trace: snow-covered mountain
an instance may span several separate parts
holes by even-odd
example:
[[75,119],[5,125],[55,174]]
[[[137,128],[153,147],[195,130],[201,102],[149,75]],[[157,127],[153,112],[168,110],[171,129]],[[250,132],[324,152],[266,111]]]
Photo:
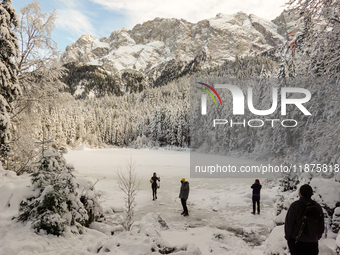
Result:
[[[237,57],[260,55],[270,56],[279,46],[288,41],[288,33],[291,29],[298,31],[295,20],[284,12],[273,21],[266,20],[252,14],[248,15],[242,11],[232,15],[218,14],[213,18],[200,21],[194,24],[182,19],[174,19],[159,18],[136,25],[130,30],[124,29],[113,31],[108,38],[104,37],[97,39],[90,35],[82,35],[75,43],[68,45],[60,60],[70,72],[65,81],[70,87],[71,93],[81,98],[91,95],[100,96],[107,93],[118,95],[128,92],[139,92],[147,87],[161,86],[172,80],[184,75],[188,75],[206,68],[219,66],[227,60],[233,60]],[[97,84],[98,79],[101,85]]]
[[286,40],[278,31],[278,26],[272,22],[258,17],[252,14],[248,15],[242,11],[232,15],[218,14],[213,18],[192,23],[182,19],[171,19],[159,18],[136,25],[130,30],[124,29],[113,31],[108,38],[104,37],[97,39],[90,35],[83,35],[74,43],[66,47],[62,60],[64,64],[72,62],[103,66],[108,70],[112,70],[135,69],[143,72],[147,72],[153,68],[172,60],[188,62],[192,61],[198,55],[206,55],[206,66],[212,66],[222,64],[226,59],[231,60],[238,56],[251,55],[249,54],[260,53],[276,46]]

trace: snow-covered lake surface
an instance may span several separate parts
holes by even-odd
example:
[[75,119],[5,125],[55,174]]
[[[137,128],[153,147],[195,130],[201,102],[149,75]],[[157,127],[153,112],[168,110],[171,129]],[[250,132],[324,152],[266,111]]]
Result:
[[[120,169],[124,170],[126,161],[132,160],[135,164],[137,176],[141,179],[140,188],[136,201],[136,208],[140,215],[148,212],[163,213],[174,207],[171,211],[180,210],[178,195],[179,195],[180,181],[184,177],[190,184],[190,193],[188,202],[198,211],[206,210],[210,211],[227,210],[237,210],[234,208],[245,207],[250,215],[251,191],[250,186],[254,182],[254,178],[200,178],[190,179],[189,165],[190,163],[190,153],[186,151],[152,150],[120,149],[92,149],[90,150],[81,150],[71,151],[65,155],[66,160],[75,166],[76,171],[93,181],[100,180],[95,187],[102,192],[104,206],[122,207],[124,202],[123,194],[119,189],[117,183],[117,170]],[[158,201],[152,201],[152,197],[151,186],[149,181],[154,171],[161,178],[160,187],[158,190]],[[266,202],[271,203],[275,200],[276,192],[272,190],[267,191],[265,188],[262,193],[262,200],[266,209]],[[239,159],[230,157],[230,162],[234,163],[241,160]]]
[[[71,151],[65,155],[66,160],[75,166],[77,180],[84,182],[84,177],[94,182],[100,180],[95,186],[105,213],[106,222],[92,224],[90,229],[86,229],[85,233],[81,235],[68,234],[62,237],[40,234],[36,234],[29,224],[24,225],[11,219],[18,214],[19,204],[23,197],[27,197],[30,190],[30,180],[29,175],[15,176],[14,172],[0,170],[0,255],[19,255],[47,254],[51,255],[116,254],[158,254],[165,249],[172,250],[172,254],[209,254],[258,255],[265,254],[265,247],[262,242],[267,238],[269,231],[269,224],[274,216],[273,205],[276,199],[277,188],[272,188],[265,185],[261,192],[261,215],[251,215],[251,185],[254,179],[191,179],[189,175],[189,151],[149,150],[119,149],[86,149]],[[126,160],[131,159],[135,161],[137,174],[141,179],[140,189],[136,199],[136,206],[135,223],[130,232],[120,232],[117,220],[123,217],[124,195],[118,188],[116,171],[120,167],[124,169]],[[182,210],[179,198],[180,180],[184,177],[190,182],[190,193],[188,201],[189,217],[180,216]],[[161,182],[157,200],[152,202],[152,195],[149,181],[154,171],[161,177]],[[230,158],[232,162],[240,159]],[[111,235],[112,228],[116,232]]]
[[[263,188],[261,198],[262,206],[261,215],[251,216],[251,191],[250,186],[254,182],[253,178],[190,179],[189,165],[190,161],[190,153],[185,151],[118,149],[92,149],[71,151],[65,155],[68,162],[73,164],[78,172],[94,181],[101,179],[96,185],[96,189],[101,192],[101,200],[105,211],[118,210],[124,205],[124,194],[119,190],[116,180],[117,176],[116,172],[118,168],[124,169],[126,161],[132,159],[135,163],[137,173],[141,180],[140,190],[136,199],[136,220],[139,220],[149,212],[160,215],[171,228],[162,234],[163,238],[172,245],[179,245],[188,242],[194,242],[205,255],[208,251],[210,240],[214,232],[221,230],[229,230],[232,234],[242,238],[236,238],[242,241],[248,252],[264,241],[268,232],[268,223],[274,216],[273,206],[277,193],[276,188]],[[182,210],[179,197],[180,180],[184,177],[190,184],[190,193],[188,201],[190,217],[182,217],[180,214]],[[150,183],[149,181],[154,171],[161,179],[161,186],[158,190],[158,199],[153,202]],[[230,244],[230,249],[236,251],[241,247],[236,244]],[[230,157],[231,163],[237,163],[238,159]],[[247,244],[241,239],[247,240]]]

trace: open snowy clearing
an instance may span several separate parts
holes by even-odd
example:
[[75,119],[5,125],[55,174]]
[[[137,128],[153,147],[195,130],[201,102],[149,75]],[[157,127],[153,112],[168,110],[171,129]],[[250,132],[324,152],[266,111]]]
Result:
[[[62,255],[77,254],[155,254],[163,253],[184,254],[221,254],[246,255],[251,254],[258,255],[265,254],[263,242],[268,236],[271,222],[274,217],[273,205],[276,199],[277,189],[264,186],[261,193],[261,215],[251,216],[251,191],[250,187],[254,179],[190,179],[189,172],[189,152],[184,151],[117,149],[86,149],[71,151],[65,155],[66,160],[75,166],[77,180],[81,185],[89,180],[94,181],[101,179],[95,186],[105,213],[105,222],[95,223],[81,235],[74,235],[67,233],[63,238],[50,235],[36,234],[29,224],[24,225],[10,219],[17,216],[20,200],[28,196],[30,182],[28,174],[17,177],[13,172],[1,170],[0,187],[1,196],[0,201],[0,254],[22,255],[31,254],[58,254]],[[118,187],[116,179],[116,170],[120,167],[124,170],[125,162],[131,158],[135,161],[137,174],[141,179],[140,190],[136,199],[136,206],[135,223],[130,232],[123,232],[118,223],[123,216],[124,196]],[[184,217],[179,214],[182,210],[178,197],[180,185],[179,180],[184,177],[190,182],[190,192],[188,201],[189,217]],[[162,178],[157,201],[152,201],[152,194],[149,180],[153,172]],[[230,158],[231,163],[242,159]]]
[[[249,217],[251,210],[251,191],[250,187],[254,180],[245,178],[197,179],[190,179],[189,166],[189,161],[190,153],[186,151],[148,150],[120,149],[100,149],[94,150],[72,151],[65,155],[68,162],[74,165],[77,172],[93,181],[100,180],[95,187],[101,194],[102,205],[105,209],[112,208],[119,211],[124,204],[124,200],[123,193],[119,190],[118,185],[116,180],[117,176],[116,172],[118,168],[125,169],[125,161],[132,159],[136,165],[136,171],[141,181],[140,190],[137,196],[136,203],[137,221],[144,215],[149,212],[158,213],[165,217],[177,217],[176,212],[181,212],[181,208],[180,201],[178,197],[180,186],[180,181],[183,177],[190,182],[190,192],[188,202],[192,213],[192,217],[202,217],[202,222],[208,219],[210,224],[215,219],[217,215],[222,216],[229,214],[239,214],[243,209],[247,216],[246,219],[240,219],[244,223],[249,218],[250,222],[255,218]],[[276,198],[276,189],[263,189],[261,197],[264,207],[272,208],[272,204]],[[161,179],[160,188],[158,191],[158,201],[152,201],[152,197],[151,186],[149,181],[154,171]],[[242,159],[230,158],[231,163]],[[257,217],[260,218],[264,217],[264,215]],[[236,221],[235,217],[232,221]]]
[[[142,179],[140,189],[136,199],[136,217],[137,221],[150,212],[157,214],[167,223],[169,229],[162,231],[160,236],[171,245],[178,246],[193,242],[203,254],[211,253],[216,254],[262,254],[256,246],[260,245],[268,233],[268,223],[274,216],[272,206],[275,201],[277,192],[276,188],[272,189],[264,188],[262,192],[262,214],[255,216],[251,215],[251,192],[250,185],[254,182],[253,178],[249,179],[190,179],[189,173],[190,153],[186,151],[115,149],[99,149],[95,150],[70,151],[65,157],[68,161],[73,164],[78,172],[94,181],[100,178],[105,178],[96,183],[96,189],[100,191],[102,204],[105,212],[120,212],[124,204],[123,193],[119,190],[116,180],[116,171],[119,167],[124,169],[126,160],[132,159],[136,164],[137,175]],[[190,182],[190,192],[188,202],[190,216],[186,218],[180,215],[182,209],[178,197],[180,185],[180,180],[184,177]],[[161,179],[161,186],[158,192],[158,199],[153,202],[149,180],[155,171]],[[214,234],[218,235],[218,233],[224,233],[225,241],[214,238]],[[113,213],[107,219],[114,221],[117,214]],[[238,163],[241,159],[230,158],[231,163]]]

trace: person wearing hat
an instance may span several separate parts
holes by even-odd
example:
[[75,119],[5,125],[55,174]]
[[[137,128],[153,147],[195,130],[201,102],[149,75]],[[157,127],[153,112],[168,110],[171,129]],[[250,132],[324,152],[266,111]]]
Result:
[[[285,231],[285,235],[291,255],[315,255],[319,254],[318,244],[318,240],[321,238],[324,231],[324,215],[321,206],[316,202],[311,199],[313,194],[313,190],[311,186],[307,184],[305,184],[300,187],[299,192],[300,199],[292,203],[286,215],[284,227]],[[307,217],[304,225],[302,224],[304,217]],[[314,218],[310,221],[308,221],[309,216]]]
[[186,181],[185,178],[182,178],[180,182],[181,182],[181,185],[179,197],[181,200],[182,205],[183,209],[183,212],[181,214],[184,216],[189,216],[187,207],[186,203],[189,195],[189,182]]
[[259,179],[256,179],[254,184],[251,187],[252,190],[253,188],[252,194],[253,210],[252,214],[255,215],[256,207],[256,203],[257,205],[257,211],[259,215],[260,213],[260,191],[262,187],[260,184],[260,183]]

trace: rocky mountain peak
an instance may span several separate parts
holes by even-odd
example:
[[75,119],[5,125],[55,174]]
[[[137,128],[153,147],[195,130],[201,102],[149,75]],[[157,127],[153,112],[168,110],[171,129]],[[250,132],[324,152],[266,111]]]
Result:
[[95,39],[92,35],[88,34],[85,34],[83,35],[74,43],[80,46],[81,47],[86,45],[94,41]]
[[79,64],[88,64],[102,66],[108,70],[122,71],[126,69],[132,69],[146,73],[171,61],[186,63],[194,60],[199,55],[205,55],[205,67],[220,65],[226,60],[231,60],[238,56],[257,54],[272,48],[285,41],[283,28],[271,21],[263,19],[252,14],[248,15],[242,11],[232,15],[219,13],[215,17],[194,23],[189,22],[183,19],[156,18],[136,25],[129,31],[124,28],[112,32],[108,38],[104,37],[97,39],[90,35],[83,35],[74,43],[67,47],[61,59],[64,64],[72,62]]

